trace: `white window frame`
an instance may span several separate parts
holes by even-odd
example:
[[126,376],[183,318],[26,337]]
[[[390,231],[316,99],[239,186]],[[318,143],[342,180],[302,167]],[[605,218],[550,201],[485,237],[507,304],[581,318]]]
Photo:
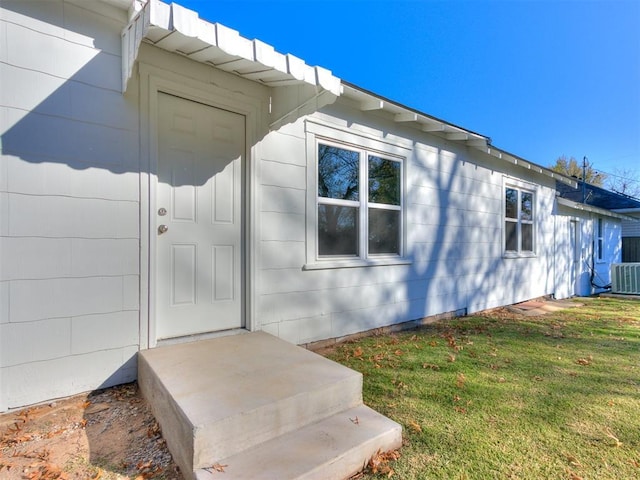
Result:
[[606,224],[604,218],[598,216],[595,228],[596,246],[596,263],[606,263],[605,256],[605,236]]
[[[405,257],[406,247],[406,212],[405,205],[406,187],[406,166],[411,147],[392,142],[387,142],[364,133],[348,131],[318,122],[306,120],[307,158],[307,230],[306,234],[307,244],[307,262],[303,268],[307,270],[375,266],[384,265],[411,264],[410,260]],[[332,146],[358,152],[360,156],[359,171],[359,201],[343,200],[318,197],[318,149],[320,144]],[[357,256],[320,256],[318,252],[318,205],[331,205],[357,207],[359,212],[357,224],[359,238]],[[400,206],[368,202],[368,159],[369,155],[400,163]],[[399,254],[368,254],[368,217],[370,208],[394,210],[400,212],[399,241]]]
[[[536,225],[538,207],[537,209],[538,189],[536,185],[521,181],[509,178],[504,178],[501,198],[502,206],[502,241],[503,257],[509,258],[535,257],[537,249],[537,230]],[[506,189],[513,189],[518,191],[517,200],[517,219],[508,218],[506,214]],[[517,250],[507,250],[506,241],[507,231],[506,233],[506,222],[512,222],[516,224],[517,240]],[[532,220],[523,220],[521,212],[521,200],[523,192],[532,194]],[[532,250],[522,250],[522,224],[530,224],[532,229]]]

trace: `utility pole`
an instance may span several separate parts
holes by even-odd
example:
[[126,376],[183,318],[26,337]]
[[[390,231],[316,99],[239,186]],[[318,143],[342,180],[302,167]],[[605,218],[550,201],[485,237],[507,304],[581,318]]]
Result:
[[583,157],[583,161],[582,188],[582,194],[583,200],[582,198],[582,203],[586,203],[586,177],[587,157],[585,156]]

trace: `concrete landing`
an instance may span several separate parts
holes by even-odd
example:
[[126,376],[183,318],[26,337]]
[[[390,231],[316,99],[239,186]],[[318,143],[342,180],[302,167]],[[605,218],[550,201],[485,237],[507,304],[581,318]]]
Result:
[[[142,393],[149,402],[171,452],[186,477],[203,479],[212,474],[204,469],[216,463],[226,464],[224,478],[276,478],[280,479],[345,478],[357,472],[378,449],[387,450],[400,447],[401,441],[400,426],[362,405],[362,375],[318,355],[262,332],[256,332],[146,350],[140,353],[138,379]],[[314,471],[325,471],[331,464],[337,471],[330,476],[313,476]],[[281,449],[287,449],[299,462],[285,456]],[[251,469],[259,458],[260,472]],[[266,457],[273,457],[267,464]]]
[[527,316],[536,316],[576,307],[583,306],[581,304],[569,299],[560,300],[544,299],[539,299],[535,300],[531,300],[505,307],[514,313],[521,314]]
[[273,440],[259,445],[237,455],[221,460],[217,466],[224,468],[224,475],[212,468],[202,469],[195,473],[198,480],[232,479],[237,480],[294,480],[320,480],[349,478],[363,469],[369,459],[379,451],[388,451],[390,445],[401,446],[401,427],[396,423],[381,415],[368,407],[361,405],[284,435]]

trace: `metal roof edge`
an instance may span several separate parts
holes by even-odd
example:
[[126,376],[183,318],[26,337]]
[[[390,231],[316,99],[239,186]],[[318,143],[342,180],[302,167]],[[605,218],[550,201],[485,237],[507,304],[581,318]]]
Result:
[[559,204],[578,210],[601,214],[602,215],[609,216],[615,218],[634,221],[640,221],[638,218],[627,215],[610,210],[605,209],[589,205],[582,203],[572,201],[562,197],[556,197]]

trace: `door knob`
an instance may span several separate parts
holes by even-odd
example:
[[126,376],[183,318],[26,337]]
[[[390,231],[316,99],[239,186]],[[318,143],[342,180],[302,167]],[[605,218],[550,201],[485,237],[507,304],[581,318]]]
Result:
[[158,232],[159,234],[163,234],[167,232],[168,230],[168,226],[163,224],[158,227]]

